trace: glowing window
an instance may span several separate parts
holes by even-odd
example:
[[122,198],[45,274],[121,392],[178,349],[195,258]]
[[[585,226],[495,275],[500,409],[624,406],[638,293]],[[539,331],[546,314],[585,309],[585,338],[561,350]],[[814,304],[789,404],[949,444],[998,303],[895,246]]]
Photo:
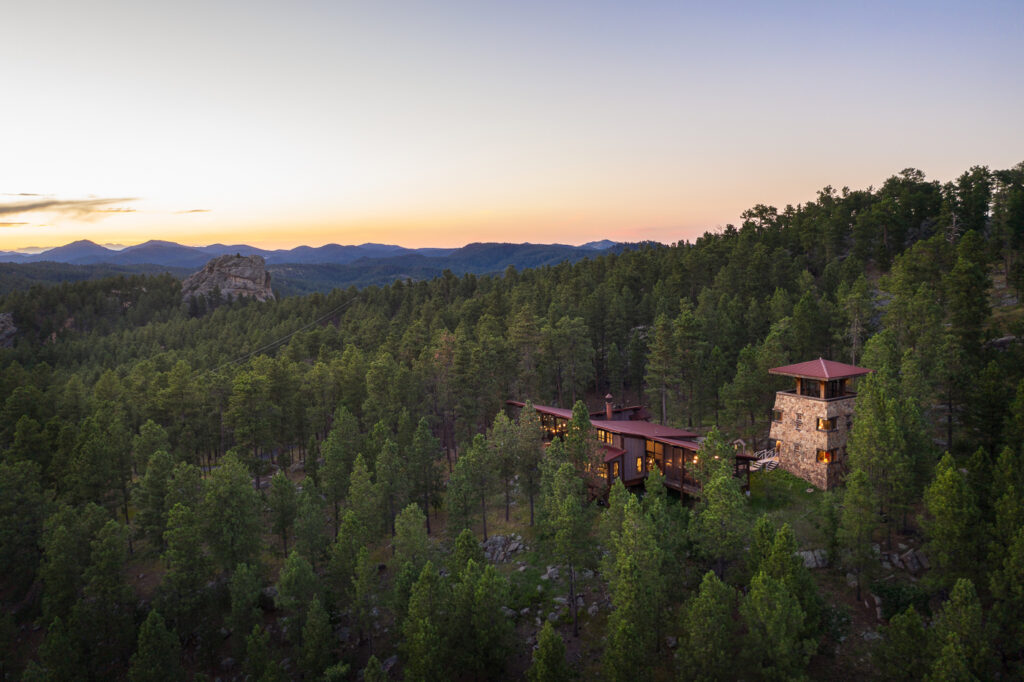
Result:
[[836,430],[837,424],[836,418],[817,418],[817,429],[820,431],[832,431]]
[[611,445],[613,442],[613,434],[607,430],[597,429],[597,436],[599,441]]
[[643,460],[641,457],[637,457],[636,460],[636,472],[638,473],[642,473],[643,469]]
[[772,422],[781,422],[783,417],[783,411],[778,409],[772,409]]
[[834,461],[835,450],[826,450],[818,449],[817,452],[817,461],[823,463],[830,463]]
[[611,464],[611,474],[612,478],[619,478],[619,463],[616,461]]

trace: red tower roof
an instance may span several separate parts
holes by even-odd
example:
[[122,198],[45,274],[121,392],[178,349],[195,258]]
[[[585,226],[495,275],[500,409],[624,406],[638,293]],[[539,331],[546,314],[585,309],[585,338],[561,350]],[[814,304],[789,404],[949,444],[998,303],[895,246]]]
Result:
[[769,369],[770,374],[789,376],[819,380],[833,380],[861,376],[870,373],[874,370],[824,359],[819,357],[818,359],[781,367]]

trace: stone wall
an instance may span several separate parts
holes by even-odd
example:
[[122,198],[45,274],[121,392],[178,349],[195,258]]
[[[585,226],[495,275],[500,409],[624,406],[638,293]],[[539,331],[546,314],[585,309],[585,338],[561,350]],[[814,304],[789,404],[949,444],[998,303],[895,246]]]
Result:
[[[780,390],[776,395],[775,409],[782,412],[781,421],[772,421],[769,438],[773,441],[781,441],[779,456],[780,465],[785,469],[822,489],[828,489],[838,484],[845,469],[846,444],[852,424],[855,396],[826,400]],[[819,418],[836,418],[836,428],[832,431],[819,431],[816,426]],[[837,451],[832,463],[817,462],[818,449]]]

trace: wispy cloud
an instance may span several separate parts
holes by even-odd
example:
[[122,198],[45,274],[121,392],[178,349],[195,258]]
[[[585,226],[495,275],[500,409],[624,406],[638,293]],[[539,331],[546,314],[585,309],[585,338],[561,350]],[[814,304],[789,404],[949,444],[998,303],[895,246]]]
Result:
[[105,214],[127,212],[132,212],[136,209],[112,206],[112,205],[138,200],[131,197],[119,198],[62,199],[50,198],[0,204],[0,216],[11,216],[32,213],[56,213],[78,220],[89,220],[101,217]]
[[2,196],[9,196],[30,197],[34,197],[45,196],[37,193],[27,193],[21,192],[23,193],[3,193]]
[[0,222],[0,228],[4,228],[17,227],[30,224],[26,222]]
[[210,212],[212,209],[191,209],[189,210],[175,211],[176,214],[182,214],[201,213]]

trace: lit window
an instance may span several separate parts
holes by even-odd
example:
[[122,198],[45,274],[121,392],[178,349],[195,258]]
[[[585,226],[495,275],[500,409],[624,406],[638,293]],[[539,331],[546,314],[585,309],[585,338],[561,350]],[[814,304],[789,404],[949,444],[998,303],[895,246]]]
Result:
[[782,410],[776,409],[772,409],[772,422],[781,422],[783,413]]
[[619,464],[617,461],[612,463],[611,468],[611,472],[612,478],[619,478]]
[[597,436],[599,441],[611,445],[613,442],[613,434],[607,430],[597,429]]
[[643,469],[643,460],[641,457],[637,457],[636,460],[636,472],[638,473],[642,473]]
[[835,450],[826,450],[818,449],[817,452],[817,461],[823,463],[829,463],[833,462]]
[[817,429],[820,431],[832,431],[836,430],[836,418],[818,418],[817,423]]
[[774,444],[774,449],[777,454],[781,451],[783,443],[781,440],[776,440]]

